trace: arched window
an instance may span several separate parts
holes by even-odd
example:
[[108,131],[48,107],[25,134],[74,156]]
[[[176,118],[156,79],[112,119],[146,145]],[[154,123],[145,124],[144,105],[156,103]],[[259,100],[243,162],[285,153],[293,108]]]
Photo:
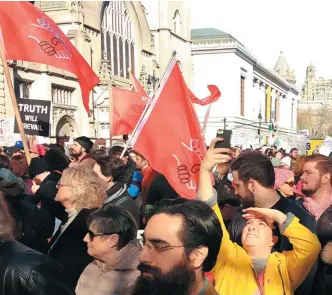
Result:
[[174,33],[179,34],[180,34],[181,28],[181,24],[180,15],[178,11],[175,11],[175,13],[173,19],[173,29]]
[[129,74],[128,69],[135,74],[135,63],[134,44],[132,24],[124,2],[122,1],[108,1],[104,8],[102,17],[101,34],[102,50],[103,56],[107,55],[107,59],[111,62],[112,74],[121,77],[129,79]]

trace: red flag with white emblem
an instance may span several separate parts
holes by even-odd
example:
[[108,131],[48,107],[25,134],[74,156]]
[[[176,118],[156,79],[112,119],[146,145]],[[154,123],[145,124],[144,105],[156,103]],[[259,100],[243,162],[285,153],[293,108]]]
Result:
[[63,69],[76,75],[78,79],[82,92],[82,98],[85,109],[89,112],[89,94],[93,87],[99,83],[99,79],[85,60],[71,42],[51,18],[35,6],[26,1],[19,2],[16,1],[12,2],[0,2],[0,26],[7,59],[10,60],[21,60],[45,64]]
[[149,108],[143,117],[137,128],[137,132],[133,133],[132,144],[133,148],[144,156],[149,162],[152,167],[164,175],[170,184],[177,192],[180,196],[191,199],[195,199],[197,192],[198,175],[201,161],[206,150],[201,130],[191,99],[187,94],[187,87],[177,62],[173,60],[164,77]]

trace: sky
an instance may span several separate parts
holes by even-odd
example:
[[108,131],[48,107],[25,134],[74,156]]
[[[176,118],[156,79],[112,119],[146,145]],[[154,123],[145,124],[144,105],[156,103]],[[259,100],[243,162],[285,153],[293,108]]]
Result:
[[295,70],[297,80],[301,85],[305,80],[306,67],[312,62],[316,67],[316,76],[321,76],[325,78],[332,78],[332,0],[326,0],[258,0],[191,0],[191,18],[192,28],[216,28],[228,33],[237,39],[249,49],[257,59],[269,68],[273,67],[279,56],[280,51],[283,51],[290,68]]

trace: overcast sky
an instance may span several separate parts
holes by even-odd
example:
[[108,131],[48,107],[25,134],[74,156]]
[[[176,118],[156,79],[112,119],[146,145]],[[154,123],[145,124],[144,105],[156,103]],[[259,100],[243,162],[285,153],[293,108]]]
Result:
[[310,62],[316,64],[317,75],[332,79],[332,0],[280,0],[276,1],[270,0],[192,0],[192,28],[206,28],[211,27],[219,29],[232,35],[242,43],[267,67],[273,68],[280,51],[284,51],[288,63],[295,71],[297,81],[303,83],[305,79],[305,71]]

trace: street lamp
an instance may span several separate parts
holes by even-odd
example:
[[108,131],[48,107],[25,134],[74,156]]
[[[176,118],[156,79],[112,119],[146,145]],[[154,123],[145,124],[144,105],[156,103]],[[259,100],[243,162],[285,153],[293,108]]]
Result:
[[261,110],[260,110],[258,115],[259,127],[258,131],[259,141],[260,147],[261,145],[261,129],[262,117]]

